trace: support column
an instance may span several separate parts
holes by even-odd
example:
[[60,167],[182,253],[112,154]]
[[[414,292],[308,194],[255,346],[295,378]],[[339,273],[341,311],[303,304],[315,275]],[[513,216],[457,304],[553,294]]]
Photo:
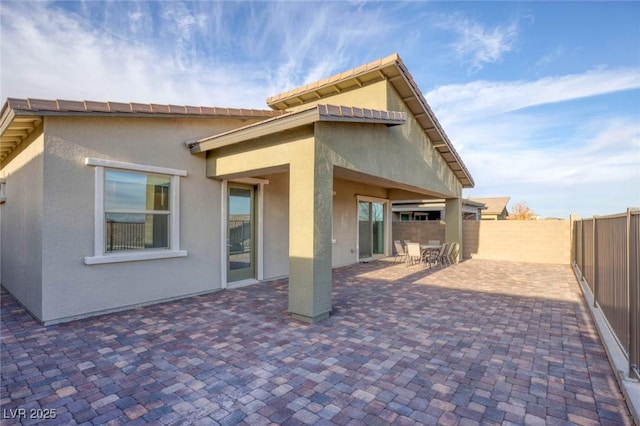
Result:
[[315,140],[307,141],[305,152],[295,156],[290,165],[289,235],[289,312],[293,318],[313,323],[329,317],[332,306],[332,244],[331,239],[333,199],[333,165],[315,150]]
[[459,245],[459,249],[455,259],[456,263],[460,261],[462,257],[462,206],[460,198],[445,199],[445,242],[450,243],[457,242]]

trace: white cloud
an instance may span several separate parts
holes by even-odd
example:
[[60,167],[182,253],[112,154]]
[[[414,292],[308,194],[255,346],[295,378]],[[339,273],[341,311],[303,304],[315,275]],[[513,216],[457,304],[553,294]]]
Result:
[[443,124],[473,120],[483,117],[488,117],[533,106],[548,104],[640,88],[640,68],[624,68],[622,69],[595,69],[582,73],[556,77],[547,77],[534,81],[475,81],[464,84],[457,84],[438,87],[425,95],[430,104],[442,119]]
[[517,38],[518,30],[516,23],[512,23],[504,26],[496,26],[491,28],[484,26],[479,23],[467,18],[462,18],[457,16],[447,20],[441,27],[448,28],[456,33],[458,37],[452,45],[459,59],[464,61],[470,65],[470,71],[474,72],[480,70],[487,64],[495,63],[501,60],[504,55],[512,50],[514,44]]
[[[510,196],[514,199],[527,201],[532,208],[544,216],[565,216],[574,211],[583,216],[613,213],[634,205],[640,205],[640,191],[637,183],[640,179],[640,124],[631,117],[606,119],[596,116],[585,118],[576,123],[564,123],[575,128],[573,134],[552,136],[554,143],[539,140],[557,129],[553,120],[536,119],[528,120],[528,116],[520,116],[512,120],[507,117],[485,123],[479,122],[452,126],[450,134],[456,144],[462,140],[466,144],[461,153],[476,182],[476,187],[464,196]],[[586,204],[584,198],[594,199],[603,198],[602,202]],[[478,136],[482,137],[482,142],[466,140]],[[503,127],[495,124],[501,122],[507,122]],[[556,198],[561,204],[550,202]]]
[[[637,109],[625,109],[613,103],[621,99],[606,96],[625,91],[624,99],[632,102],[640,86],[640,73],[639,69],[619,69],[597,69],[578,74],[543,78],[535,81],[495,82],[479,81],[437,88],[425,95],[451,139],[459,150],[476,181],[476,187],[464,196],[510,196],[516,200],[523,200],[544,216],[567,216],[572,210],[583,216],[612,213],[640,203],[640,191],[637,183],[640,179],[640,123]],[[603,98],[563,108],[552,104],[596,96]]]
[[384,18],[372,7],[362,11],[336,3],[315,4],[312,9],[298,2],[235,3],[231,2],[161,2],[153,3],[109,2],[91,2],[72,13],[54,4],[9,2],[0,9],[2,52],[0,91],[1,97],[25,97],[124,101],[264,108],[267,97],[343,70],[356,47],[368,45],[370,36],[374,37],[389,28]]

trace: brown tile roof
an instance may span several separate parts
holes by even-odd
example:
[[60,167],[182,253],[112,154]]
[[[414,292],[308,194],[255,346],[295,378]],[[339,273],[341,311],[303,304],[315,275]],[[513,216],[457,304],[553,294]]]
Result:
[[209,137],[187,143],[193,153],[197,153],[218,148],[251,139],[313,123],[319,121],[339,121],[378,124],[390,126],[405,124],[408,115],[403,112],[378,110],[346,106],[324,105],[315,105],[304,109],[290,112],[277,117],[251,124]]
[[404,123],[407,117],[406,113],[395,111],[388,111],[354,107],[348,106],[342,106],[330,105],[318,105],[310,109],[317,108],[320,116],[323,117],[336,117],[361,119],[375,121],[397,121],[398,123]]
[[[277,95],[267,98],[267,104],[274,108],[281,109],[286,105],[286,101],[297,98],[299,96],[305,95],[335,85],[344,84],[337,90],[342,90],[348,87],[360,87],[357,83],[353,85],[349,84],[348,80],[363,76],[370,72],[380,69],[393,64],[400,60],[399,55],[394,54],[383,58],[379,59],[372,62],[344,72],[335,75]],[[330,90],[329,93],[337,93],[333,90]],[[304,100],[301,97],[300,101]]]
[[283,111],[193,106],[109,102],[37,99],[29,98],[25,99],[9,98],[4,104],[0,113],[0,163],[35,129],[41,124],[43,116],[107,116],[138,117],[233,118],[245,119],[249,118],[266,119],[283,115]]
[[249,118],[249,117],[266,118],[274,117],[282,114],[282,112],[269,110],[226,108],[203,106],[171,105],[110,102],[33,99],[33,98],[24,99],[8,98],[2,109],[2,114],[8,109],[25,113],[42,113],[67,114],[81,113],[92,114],[96,113],[105,114],[165,115],[188,116],[211,116]]

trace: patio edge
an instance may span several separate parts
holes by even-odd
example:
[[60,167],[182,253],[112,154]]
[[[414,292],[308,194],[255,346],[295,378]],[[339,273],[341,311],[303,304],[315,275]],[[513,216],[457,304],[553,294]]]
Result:
[[580,287],[590,315],[594,322],[615,376],[629,410],[636,425],[640,425],[640,381],[628,377],[628,361],[622,350],[619,346],[601,310],[594,307],[594,302],[593,297],[588,289],[587,283],[582,279],[574,264],[571,265],[575,277]]

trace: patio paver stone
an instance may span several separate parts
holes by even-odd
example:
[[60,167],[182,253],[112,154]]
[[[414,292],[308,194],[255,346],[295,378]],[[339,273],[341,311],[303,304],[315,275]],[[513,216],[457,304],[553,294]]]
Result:
[[[163,424],[167,425],[368,424],[488,424],[633,424],[602,346],[569,266],[470,260],[448,268],[429,270],[383,260],[334,269],[333,312],[330,318],[317,324],[304,324],[287,317],[287,279],[45,327],[38,324],[3,288],[1,295],[1,424]],[[54,419],[32,418],[48,412],[56,414]]]

